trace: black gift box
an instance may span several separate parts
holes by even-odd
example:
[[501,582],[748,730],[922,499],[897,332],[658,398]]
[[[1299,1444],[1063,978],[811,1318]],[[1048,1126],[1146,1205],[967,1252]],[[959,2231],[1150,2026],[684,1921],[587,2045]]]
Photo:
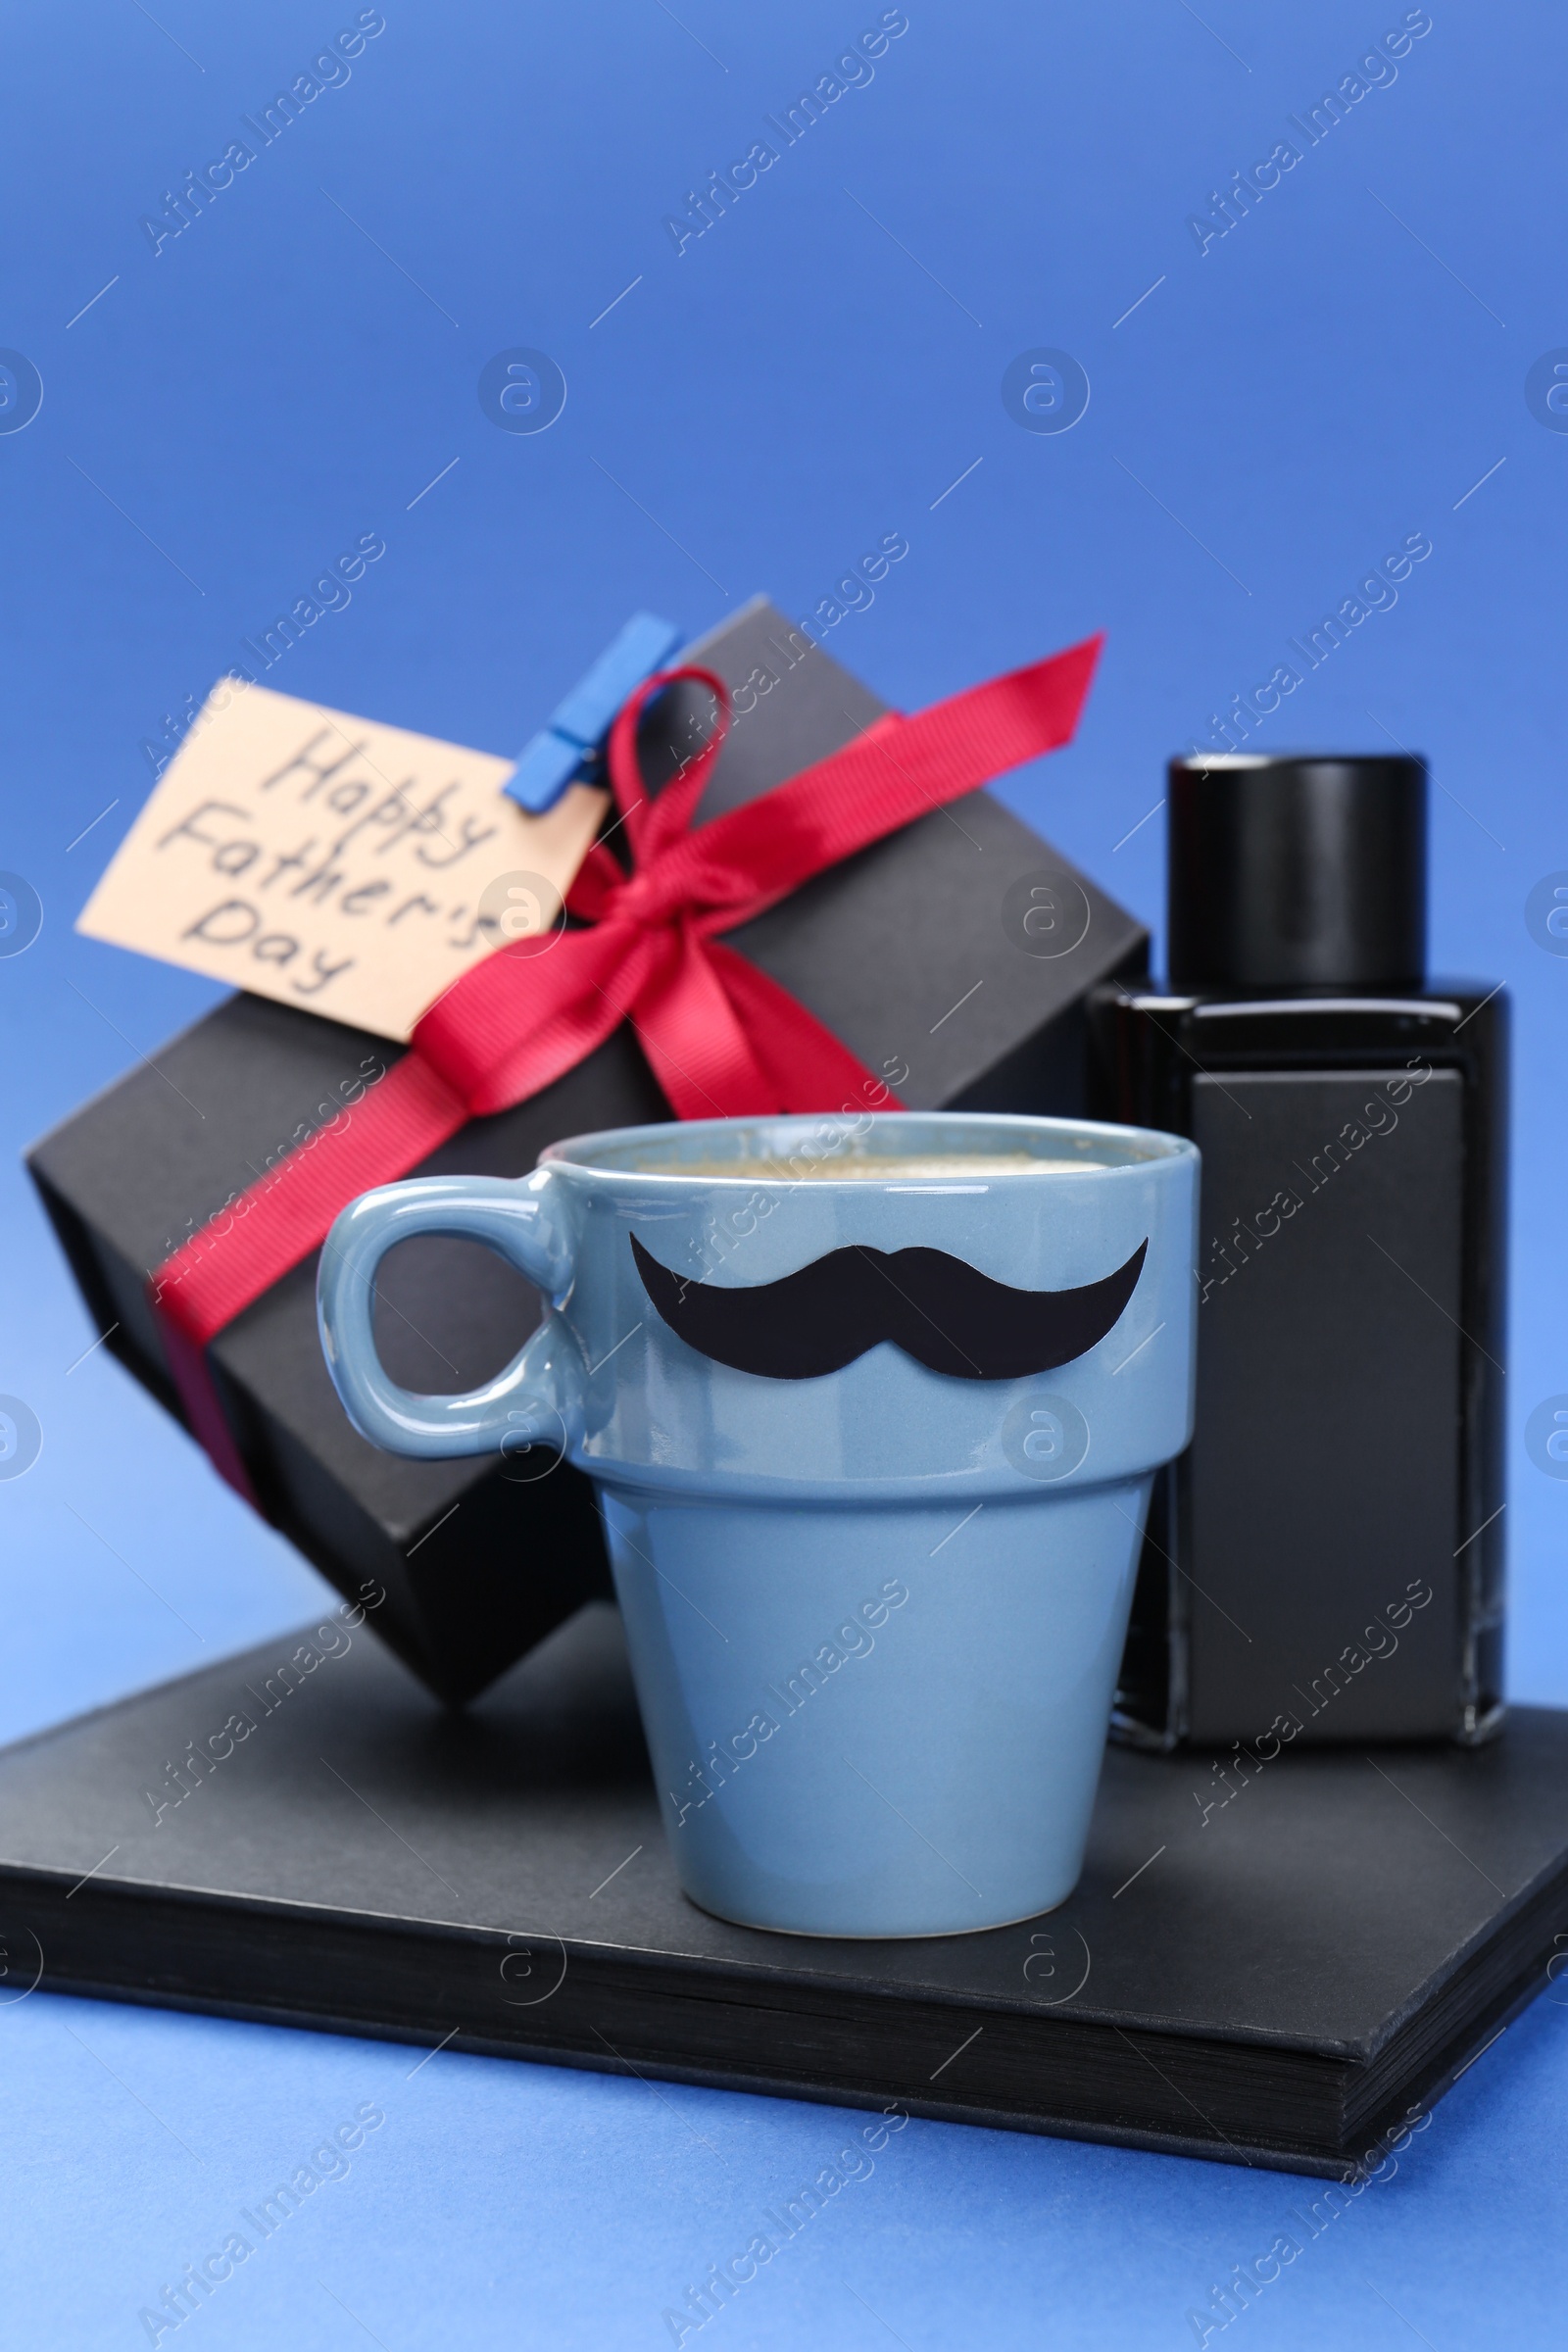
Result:
[[[1084,1100],[1085,995],[1097,982],[1145,969],[1147,938],[1135,921],[984,790],[930,813],[808,884],[728,938],[829,1026],[909,1106],[1077,1113]],[[215,1382],[256,1493],[269,1516],[344,1593],[383,1587],[375,1627],[433,1690],[455,1704],[474,1694],[610,1581],[589,1482],[543,1448],[507,1460],[417,1462],[378,1452],[351,1428],[330,1385],[317,1336],[314,1253],[230,1323],[210,1348]],[[35,1146],[28,1164],[107,1347],[173,1414],[184,1417],[145,1289],[149,1274],[294,1137],[328,1118],[403,1051],[383,1040],[265,1000],[236,995]],[[700,812],[710,816],[757,797],[843,745],[883,713],[876,698],[760,598],[682,658],[716,670],[732,691],[735,717]],[[450,1394],[475,1385],[507,1362],[538,1319],[540,1301],[514,1271],[470,1243],[425,1237],[390,1253],[377,1286],[376,1334],[389,1372],[407,1387]],[[557,1137],[670,1115],[631,1030],[624,1025],[582,1064],[514,1110],[470,1122],[417,1171],[523,1175]],[[679,686],[645,720],[639,747],[651,789],[673,773],[707,706],[702,688]]]

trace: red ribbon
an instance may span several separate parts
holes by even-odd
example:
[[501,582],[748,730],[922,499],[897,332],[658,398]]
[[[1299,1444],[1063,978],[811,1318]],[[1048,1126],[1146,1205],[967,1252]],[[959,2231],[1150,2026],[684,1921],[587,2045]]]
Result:
[[[602,842],[591,849],[568,894],[568,909],[589,927],[562,932],[544,953],[535,939],[494,952],[437,999],[415,1027],[412,1047],[377,1086],[212,1219],[158,1270],[149,1288],[192,1428],[220,1471],[251,1502],[257,1500],[212,1383],[206,1348],[222,1328],[323,1241],[337,1213],[362,1192],[408,1174],[471,1118],[507,1109],[552,1083],[630,1019],[661,1088],[679,1118],[823,1111],[856,1097],[897,1100],[805,1006],[715,936],[750,920],[811,877],[916,818],[1071,739],[1101,648],[1099,637],[906,717],[886,714],[850,745],[760,798],[694,829],[692,820],[728,727],[728,692],[711,672],[684,668],[648,681],[624,706],[610,735],[609,769],[632,861],[627,873]],[[648,701],[675,678],[697,678],[719,704],[715,730],[698,758],[651,802],[636,760],[637,722]]]

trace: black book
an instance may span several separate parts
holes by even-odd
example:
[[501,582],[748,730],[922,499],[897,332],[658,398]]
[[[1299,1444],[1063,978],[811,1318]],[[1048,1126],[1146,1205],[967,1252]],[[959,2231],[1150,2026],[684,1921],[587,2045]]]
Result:
[[346,1614],[0,1752],[0,1929],[12,1983],[350,2033],[1073,2136],[1338,2178],[1364,2177],[1540,1988],[1568,1928],[1568,1712],[1520,1708],[1493,1746],[1277,1753],[1249,1768],[1109,1751],[1080,1886],[1056,1912],[984,1934],[921,1941],[844,1941],[766,1934],[705,1915],[676,1886],[647,1765],[617,1616],[585,1608],[462,1716],[446,1712]]

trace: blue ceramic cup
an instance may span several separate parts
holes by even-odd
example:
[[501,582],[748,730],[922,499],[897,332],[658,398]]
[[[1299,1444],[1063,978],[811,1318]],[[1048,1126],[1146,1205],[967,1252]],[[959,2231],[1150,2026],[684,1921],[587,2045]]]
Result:
[[[326,1358],[350,1418],[370,1441],[397,1453],[437,1458],[553,1444],[595,1482],[669,1844],[685,1892],[713,1914],[777,1931],[858,1937],[939,1936],[1004,1925],[1059,1905],[1080,1873],[1153,1470],[1187,1445],[1193,1420],[1198,1151],[1187,1141],[1149,1131],[1027,1117],[905,1113],[700,1122],[620,1130],[555,1144],[520,1181],[454,1176],[396,1184],[362,1197],[336,1222],[322,1255],[318,1305]],[[371,1310],[376,1264],[396,1242],[424,1232],[476,1238],[517,1266],[554,1306],[513,1364],[469,1395],[423,1396],[393,1386],[375,1355]]]

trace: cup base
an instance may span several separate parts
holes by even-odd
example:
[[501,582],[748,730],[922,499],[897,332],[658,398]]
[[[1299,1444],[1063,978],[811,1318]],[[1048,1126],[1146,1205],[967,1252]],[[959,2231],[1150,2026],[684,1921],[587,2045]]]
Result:
[[787,1936],[802,1940],[866,1943],[935,1941],[987,1934],[1054,1915],[1069,1900],[1072,1889],[1045,1907],[994,1920],[929,1930],[848,1930],[837,1928],[785,1927],[741,1917],[735,1912],[717,1910],[682,1888],[683,1898],[710,1917],[763,1934]]

